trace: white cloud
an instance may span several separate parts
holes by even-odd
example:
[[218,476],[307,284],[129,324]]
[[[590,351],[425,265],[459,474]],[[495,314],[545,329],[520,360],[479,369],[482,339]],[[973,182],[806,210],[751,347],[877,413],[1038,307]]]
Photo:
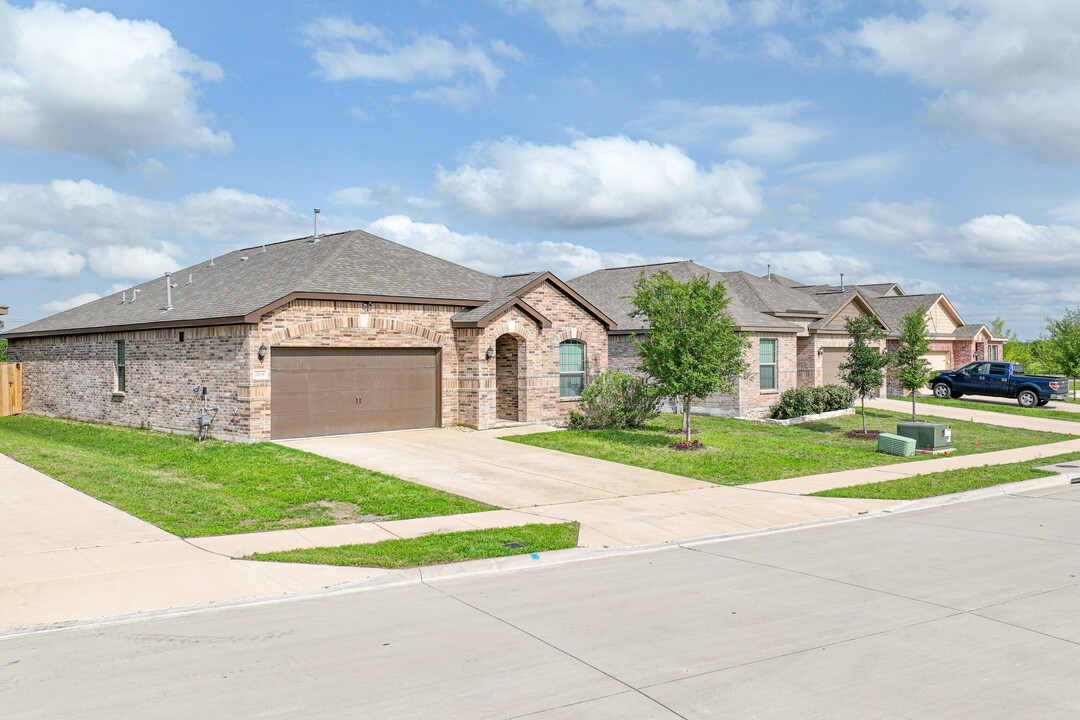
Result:
[[953,263],[987,265],[1030,271],[1037,270],[1046,275],[1074,274],[1080,267],[1080,229],[1066,225],[1032,225],[1014,214],[1001,215],[986,215],[973,219],[958,227],[959,238],[953,241],[935,243],[927,247],[934,255]]
[[247,244],[285,239],[290,232],[299,237],[311,232],[309,217],[292,212],[284,201],[225,188],[184,196],[174,201],[158,201],[121,193],[91,181],[56,180],[48,184],[0,184],[0,274],[21,274],[60,277],[75,277],[87,267],[102,278],[140,279],[179,266],[178,258],[201,245],[206,256]]
[[108,13],[83,9],[71,10],[58,3],[40,2],[28,8],[16,7],[0,0],[0,142],[83,154],[114,161],[130,162],[133,152],[148,147],[174,146],[223,154],[233,149],[229,133],[213,130],[197,106],[193,80],[220,81],[223,72],[216,64],[204,61],[178,45],[167,30],[154,22],[120,19]]
[[861,277],[867,276],[873,267],[870,263],[852,256],[828,254],[820,250],[807,250],[803,251],[771,252],[756,253],[753,257],[760,268],[769,263],[773,272],[807,284],[839,284],[841,272],[845,275],[845,283],[862,282]]
[[703,36],[729,24],[733,15],[725,0],[500,0],[500,4],[512,10],[538,13],[551,29],[564,39],[574,39],[591,31],[633,33],[660,30],[682,30]]
[[904,158],[901,152],[882,152],[852,157],[836,161],[821,161],[802,164],[790,168],[790,172],[801,174],[807,180],[824,183],[837,182],[866,176],[883,175],[893,171]]
[[488,216],[503,217],[521,225],[565,229],[623,227],[681,237],[713,237],[743,229],[765,209],[759,184],[765,173],[738,160],[715,165],[705,170],[675,145],[660,145],[619,137],[579,138],[566,145],[539,145],[512,139],[476,145],[463,165],[453,170],[438,168],[435,187],[440,196],[471,211]]
[[157,250],[135,246],[106,245],[93,247],[88,250],[90,268],[100,277],[112,279],[142,279],[179,269],[180,263],[164,250]]
[[939,224],[933,219],[933,204],[927,200],[910,205],[898,202],[885,203],[875,200],[859,206],[860,215],[837,222],[837,229],[840,234],[862,241],[892,245],[912,240],[930,238],[940,231]]
[[55,300],[42,304],[40,308],[53,313],[59,312],[70,309],[101,298],[101,294],[90,292],[85,292],[63,300]]
[[830,134],[825,130],[789,122],[790,118],[809,107],[811,103],[798,101],[756,106],[718,105],[702,105],[681,101],[667,101],[662,103],[639,125],[650,129],[652,134],[666,141],[684,144],[714,142],[718,134],[730,129],[739,129],[743,134],[725,141],[722,146],[729,154],[746,159],[765,162],[785,161],[795,156],[803,146],[817,141]]
[[30,275],[40,277],[68,278],[78,275],[86,264],[86,258],[79,254],[60,249],[27,250],[18,246],[0,247],[0,275]]
[[565,280],[605,267],[641,264],[647,260],[638,254],[602,252],[573,243],[544,241],[512,243],[480,234],[459,234],[441,224],[416,222],[404,215],[392,215],[377,220],[369,225],[369,231],[386,238],[471,268],[492,274],[506,274],[539,270],[549,270]]
[[[345,18],[321,18],[304,29],[309,43],[315,47],[313,55],[325,79],[334,82],[353,79],[383,80],[408,84],[418,79],[433,79],[445,81],[462,74],[480,75],[488,91],[493,93],[504,74],[481,47],[471,43],[462,48],[455,47],[451,42],[435,35],[416,35],[409,42],[397,44],[385,30],[369,25],[357,25]],[[517,51],[514,47],[497,40],[491,50],[504,57],[513,57]]]
[[429,199],[407,195],[402,187],[393,182],[383,181],[372,187],[352,187],[340,189],[331,195],[330,200],[337,204],[368,206],[396,209],[407,209],[414,212],[435,208],[438,204]]
[[1027,147],[1049,160],[1080,161],[1080,70],[1075,59],[1080,43],[1080,4],[1070,0],[922,0],[922,13],[910,20],[893,15],[863,20],[857,30],[843,38],[851,46],[865,52],[870,66],[881,74],[899,74],[922,86],[940,92],[928,107],[927,120],[964,134],[980,137],[996,145]]
[[442,86],[428,90],[415,90],[409,95],[413,99],[430,101],[460,111],[465,111],[481,96],[478,88],[467,86],[460,87]]

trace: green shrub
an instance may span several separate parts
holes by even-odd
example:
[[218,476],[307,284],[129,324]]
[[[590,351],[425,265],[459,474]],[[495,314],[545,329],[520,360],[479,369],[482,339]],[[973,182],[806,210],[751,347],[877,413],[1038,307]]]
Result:
[[605,371],[582,390],[582,399],[578,410],[570,413],[568,425],[571,429],[629,429],[642,427],[646,421],[658,415],[662,399],[657,390],[641,379],[617,372]]
[[770,416],[775,419],[786,419],[848,408],[852,406],[856,398],[855,390],[843,385],[824,385],[793,388],[783,392],[777,404],[772,407]]

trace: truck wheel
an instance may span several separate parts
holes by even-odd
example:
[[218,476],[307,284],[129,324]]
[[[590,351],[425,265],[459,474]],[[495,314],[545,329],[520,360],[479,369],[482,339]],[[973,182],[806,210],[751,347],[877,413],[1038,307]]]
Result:
[[1017,397],[1018,403],[1021,407],[1028,408],[1036,407],[1038,403],[1038,395],[1034,392],[1030,390],[1021,390]]
[[952,395],[951,389],[949,385],[945,383],[935,383],[933,386],[933,392],[935,397],[941,399],[949,399]]

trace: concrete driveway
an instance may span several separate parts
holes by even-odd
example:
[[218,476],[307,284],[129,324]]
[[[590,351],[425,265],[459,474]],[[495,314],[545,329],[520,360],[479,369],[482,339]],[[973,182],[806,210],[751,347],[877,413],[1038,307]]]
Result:
[[283,441],[281,444],[382,472],[487,503],[545,517],[581,522],[580,544],[586,547],[616,547],[649,545],[792,525],[854,515],[897,505],[896,501],[786,496],[745,487],[727,487],[670,474],[499,440],[504,435],[551,431],[546,426],[527,426],[470,433],[450,428]]

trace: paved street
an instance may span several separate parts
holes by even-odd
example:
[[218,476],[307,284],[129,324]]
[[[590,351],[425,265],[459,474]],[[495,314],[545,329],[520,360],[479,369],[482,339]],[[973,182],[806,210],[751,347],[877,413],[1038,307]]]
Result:
[[512,571],[456,577],[435,571],[420,581],[311,597],[0,638],[0,703],[5,718],[82,717],[679,718],[1074,718],[1080,715],[1080,523],[1080,486],[1065,486],[932,509],[754,536]]

